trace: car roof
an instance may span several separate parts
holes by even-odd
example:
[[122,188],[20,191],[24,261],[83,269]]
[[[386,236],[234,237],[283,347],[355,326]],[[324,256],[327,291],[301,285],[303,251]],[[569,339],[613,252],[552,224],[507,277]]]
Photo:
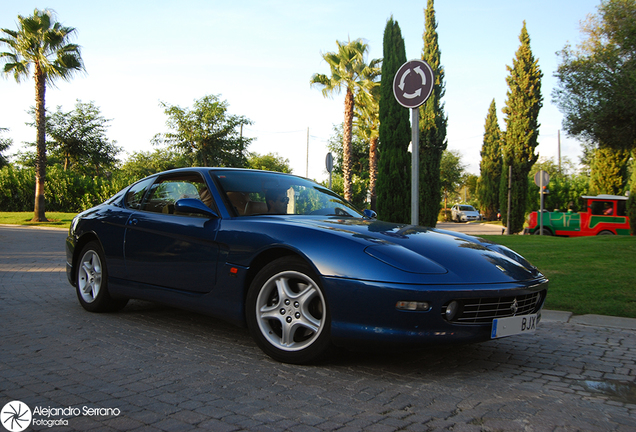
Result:
[[607,194],[599,194],[601,195],[593,196],[582,196],[583,199],[588,199],[609,200],[619,200],[623,201],[628,199],[628,197],[624,196],[611,195]]

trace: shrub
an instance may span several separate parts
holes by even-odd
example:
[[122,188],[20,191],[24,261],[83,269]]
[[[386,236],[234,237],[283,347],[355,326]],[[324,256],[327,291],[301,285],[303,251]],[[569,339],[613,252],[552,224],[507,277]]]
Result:
[[[45,191],[46,211],[65,212],[80,212],[104,201],[128,185],[138,179],[117,171],[109,178],[93,177],[69,171],[64,171],[60,166],[52,166],[47,168],[47,176],[45,184]],[[34,210],[35,180],[35,170],[31,168],[16,168],[9,165],[0,169],[0,211],[20,211],[25,212]]]
[[438,221],[443,222],[451,222],[452,220],[452,213],[450,209],[441,209],[438,215]]

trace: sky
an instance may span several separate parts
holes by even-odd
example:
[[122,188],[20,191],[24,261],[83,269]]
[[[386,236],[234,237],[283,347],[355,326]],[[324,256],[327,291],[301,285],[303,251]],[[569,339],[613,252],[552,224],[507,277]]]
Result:
[[[229,104],[229,114],[242,115],[254,122],[242,132],[254,140],[247,150],[262,154],[275,153],[289,160],[293,173],[319,180],[327,178],[325,163],[328,140],[344,118],[344,93],[325,99],[320,89],[309,85],[314,73],[330,74],[321,54],[337,50],[336,42],[362,38],[369,46],[368,59],[382,58],[383,32],[390,16],[400,25],[408,60],[422,58],[425,0],[368,1],[326,0],[320,1],[220,0],[108,0],[51,0],[38,4],[21,0],[0,2],[0,28],[18,30],[17,15],[28,16],[36,9],[53,9],[60,24],[76,28],[75,42],[81,46],[86,72],[47,88],[46,107],[51,112],[59,106],[71,112],[77,100],[94,103],[111,122],[106,136],[123,149],[120,159],[134,152],[155,150],[150,141],[155,134],[168,131],[161,102],[186,108],[205,95],[217,95]],[[506,99],[508,67],[512,65],[524,20],[531,40],[531,48],[544,76],[542,83],[543,107],[540,112],[539,156],[556,160],[558,153],[558,138],[563,116],[552,102],[552,91],[557,82],[553,75],[559,64],[558,50],[581,41],[580,23],[596,11],[601,0],[436,0],[435,6],[442,65],[445,72],[446,94],[442,101],[448,118],[448,149],[458,151],[468,171],[478,175],[485,120],[492,99],[496,102],[500,127],[505,130],[503,109]],[[18,84],[12,76],[0,78],[0,127],[9,129],[0,136],[14,140],[9,155],[21,149],[24,142],[35,142],[35,128],[24,125],[32,120],[27,111],[35,105],[35,86],[32,78]],[[580,143],[560,130],[561,154],[577,164],[581,153]]]

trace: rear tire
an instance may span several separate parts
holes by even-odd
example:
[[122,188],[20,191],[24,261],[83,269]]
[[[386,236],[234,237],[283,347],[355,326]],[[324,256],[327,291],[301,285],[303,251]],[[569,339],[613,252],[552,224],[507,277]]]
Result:
[[108,292],[108,275],[105,258],[100,246],[95,240],[87,244],[82,250],[80,254],[80,258],[77,263],[76,278],[76,290],[79,301],[83,308],[92,312],[102,312],[115,311],[124,307],[127,303],[129,299],[113,299]]
[[614,235],[614,233],[608,230],[605,230],[601,231],[597,234],[598,236],[607,235]]
[[268,264],[257,274],[248,291],[246,302],[246,319],[249,330],[256,343],[267,355],[280,362],[298,364],[304,364],[317,361],[326,355],[331,345],[330,336],[330,314],[323,290],[317,276],[306,262],[297,257],[283,257]]

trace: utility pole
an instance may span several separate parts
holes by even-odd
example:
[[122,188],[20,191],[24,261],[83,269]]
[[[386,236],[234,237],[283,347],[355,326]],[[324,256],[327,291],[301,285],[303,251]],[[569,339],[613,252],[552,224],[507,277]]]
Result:
[[513,166],[509,165],[508,184],[508,195],[507,216],[507,234],[511,236],[511,224],[510,220],[511,220],[510,214],[511,210],[511,196],[512,174],[512,167]]
[[561,175],[561,145],[560,132],[560,128],[558,131],[558,164],[559,172]]
[[307,145],[306,164],[306,175],[307,179],[309,177],[308,175],[309,157],[309,126],[307,129]]

